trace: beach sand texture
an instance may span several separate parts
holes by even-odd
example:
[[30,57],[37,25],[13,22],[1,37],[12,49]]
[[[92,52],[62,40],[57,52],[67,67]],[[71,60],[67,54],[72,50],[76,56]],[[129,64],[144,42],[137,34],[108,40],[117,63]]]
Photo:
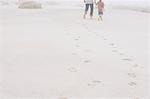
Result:
[[42,9],[19,9],[15,6],[1,6],[0,15],[1,20],[0,25],[1,27],[0,38],[0,64],[2,68],[1,91],[3,99],[75,99],[147,99],[147,80],[148,76],[147,71],[148,66],[147,61],[148,46],[147,45],[148,37],[147,39],[148,31],[148,18],[150,14],[136,11],[117,9],[105,9],[103,21],[97,21],[97,13],[95,10],[93,21],[88,17],[84,20],[82,17],[84,9],[72,8],[71,9],[55,5],[56,6],[43,6]]

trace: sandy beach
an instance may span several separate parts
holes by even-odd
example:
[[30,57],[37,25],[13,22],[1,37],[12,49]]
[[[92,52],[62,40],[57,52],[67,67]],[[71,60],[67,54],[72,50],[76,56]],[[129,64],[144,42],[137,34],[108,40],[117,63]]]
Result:
[[148,33],[148,20],[150,13],[146,13],[127,9],[114,9],[106,8],[103,17],[103,21],[97,21],[97,11],[95,10],[93,19],[88,18],[84,20],[83,15],[84,8],[78,7],[72,7],[55,5],[53,6],[45,6],[41,9],[18,9],[17,6],[0,6],[0,19],[1,17],[0,25],[1,29],[0,34],[0,64],[2,68],[2,77],[0,85],[2,99],[148,99]]

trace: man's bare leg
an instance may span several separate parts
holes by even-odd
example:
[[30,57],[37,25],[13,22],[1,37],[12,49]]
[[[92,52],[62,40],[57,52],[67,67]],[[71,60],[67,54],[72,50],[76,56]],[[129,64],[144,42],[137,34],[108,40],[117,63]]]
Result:
[[86,16],[87,12],[85,12],[83,16],[83,19],[86,19]]

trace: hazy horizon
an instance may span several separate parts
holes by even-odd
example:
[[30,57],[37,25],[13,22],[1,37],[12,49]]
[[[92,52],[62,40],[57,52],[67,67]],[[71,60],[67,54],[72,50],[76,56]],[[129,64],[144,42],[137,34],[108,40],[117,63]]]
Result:
[[[127,2],[130,1],[128,2],[138,1],[143,2],[147,2],[149,0],[102,0],[105,2]],[[58,1],[56,0],[19,0],[22,1]],[[83,0],[60,0],[57,2],[62,1],[70,1],[71,2],[72,1],[83,2]],[[1,1],[20,1],[18,0],[0,0]]]

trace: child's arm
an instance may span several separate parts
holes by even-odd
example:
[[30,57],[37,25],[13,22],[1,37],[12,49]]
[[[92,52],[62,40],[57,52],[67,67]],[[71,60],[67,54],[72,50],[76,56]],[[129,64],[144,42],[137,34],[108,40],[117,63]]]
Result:
[[104,10],[104,5],[105,7],[104,2],[102,7]]

